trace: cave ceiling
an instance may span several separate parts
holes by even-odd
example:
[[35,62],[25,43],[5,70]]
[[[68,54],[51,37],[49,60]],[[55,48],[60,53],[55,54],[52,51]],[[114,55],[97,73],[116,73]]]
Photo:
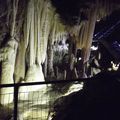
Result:
[[[80,23],[80,22],[88,19],[87,16],[86,12],[85,11],[86,9],[90,9],[91,7],[91,6],[95,5],[95,4],[97,0],[51,0],[52,5],[56,8],[56,12],[61,16],[58,17],[60,17],[62,22],[64,23],[62,24],[68,25],[72,25],[70,26],[75,25]],[[7,7],[7,2],[11,0],[0,0],[0,22],[4,22],[5,17],[3,17],[6,13],[7,15],[6,11]],[[99,0],[102,1],[106,1],[106,4],[112,3],[112,4],[116,5],[116,7],[120,6],[120,1],[118,0]],[[19,3],[21,6],[21,8],[24,8],[25,4],[25,2],[29,1],[28,0],[24,1],[25,0],[20,0]]]
[[[78,24],[78,22],[83,20],[87,20],[87,14],[85,12],[87,8],[88,10],[92,7],[91,6],[95,5],[96,7],[96,1],[98,0],[51,0],[53,5],[56,7],[56,12],[59,13],[60,16],[63,22],[63,23],[67,24],[72,25]],[[107,3],[105,4],[110,4],[110,3],[116,6],[116,8],[120,6],[120,2],[119,0],[100,0],[100,2],[104,1]]]
[[[87,17],[86,8],[89,12],[89,10],[91,7],[91,6],[95,5],[96,1],[97,0],[51,0],[52,5],[55,7],[56,11],[56,13],[58,13],[61,20],[63,24],[72,26],[77,25],[79,25],[81,22],[82,21],[88,20],[88,15]],[[6,19],[6,16],[7,12],[6,12],[8,8],[7,9],[7,4],[8,4],[10,0],[0,0],[0,26],[2,33],[4,32],[3,31],[7,32],[9,27],[4,25],[6,25],[5,21]],[[116,8],[120,6],[120,1],[118,0],[99,0],[102,1],[106,1],[106,4],[110,4],[110,3],[115,5],[116,7]],[[24,1],[25,0],[20,0],[19,3],[19,5],[22,6],[18,8],[24,8],[28,0]],[[102,29],[99,27],[101,24],[101,22],[99,26],[98,24],[98,29]],[[106,19],[100,18],[103,19],[103,23],[104,21]],[[113,9],[112,13],[114,11]],[[19,15],[21,13],[20,11]],[[104,18],[106,17],[105,15]],[[5,26],[6,27],[2,27],[4,26]],[[17,19],[19,19],[18,17]],[[3,35],[5,34],[1,34]]]
[[[96,0],[51,0],[51,1],[53,5],[54,7],[55,5],[56,11],[56,12],[60,14],[60,16],[63,20],[65,22],[69,24],[74,24],[71,22],[75,22],[78,16],[79,17],[81,14],[82,19],[86,19],[86,16],[83,14],[81,13],[83,13],[85,9],[89,9],[94,3],[95,5]],[[3,15],[2,13],[6,10],[7,6],[6,2],[11,0],[0,0],[0,20],[2,15]],[[106,1],[106,3],[109,3],[116,4],[117,7],[120,3],[120,1],[118,0],[99,0],[102,1]],[[19,2],[21,1],[21,4],[24,6],[25,1],[24,0],[20,0]],[[25,0],[27,1],[29,0]]]

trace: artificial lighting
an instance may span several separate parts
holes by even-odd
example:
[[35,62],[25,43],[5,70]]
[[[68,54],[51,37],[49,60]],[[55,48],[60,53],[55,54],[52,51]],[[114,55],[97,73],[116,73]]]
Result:
[[97,47],[93,46],[91,46],[91,48],[93,51],[98,50],[98,45]]
[[80,61],[82,58],[80,56],[78,60]]
[[97,19],[97,22],[100,22],[100,19]]

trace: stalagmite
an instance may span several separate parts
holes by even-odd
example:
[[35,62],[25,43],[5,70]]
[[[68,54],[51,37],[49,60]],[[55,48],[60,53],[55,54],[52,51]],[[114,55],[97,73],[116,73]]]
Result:
[[[2,62],[2,66],[1,79],[1,84],[5,84],[14,83],[13,74],[14,76],[14,71],[16,56],[18,44],[17,40],[15,38],[16,33],[15,35],[16,21],[16,17],[17,13],[18,5],[19,0],[13,0],[12,6],[12,10],[11,23],[9,23],[10,25],[10,32],[9,30],[10,37],[9,37],[5,47],[2,48],[1,51],[2,52],[0,57]],[[7,104],[12,102],[13,100],[13,95],[14,91],[13,88],[1,88],[0,91],[0,103],[3,104]]]
[[[1,80],[1,84],[8,84],[12,83],[10,84],[14,83],[13,76],[14,72],[14,68],[16,56],[16,53],[18,44],[15,39],[10,39],[12,40],[9,40],[6,46],[0,50],[0,52],[2,52],[0,55],[1,55],[0,58],[2,61],[2,65]],[[0,100],[0,103],[3,104],[7,104],[12,102],[13,100],[13,89],[12,87],[10,88],[2,88],[0,92],[1,93],[0,98],[1,96]]]
[[[26,82],[39,82],[43,80],[44,80],[44,76],[42,71],[42,67],[38,65],[33,65],[28,69],[25,79],[27,81],[22,81],[23,83]],[[41,89],[44,91],[46,91],[46,85],[34,85],[36,86],[32,85],[34,86],[28,86],[20,87],[19,92],[20,93],[19,96],[19,100],[27,100],[29,96],[29,92],[36,91],[37,91]]]

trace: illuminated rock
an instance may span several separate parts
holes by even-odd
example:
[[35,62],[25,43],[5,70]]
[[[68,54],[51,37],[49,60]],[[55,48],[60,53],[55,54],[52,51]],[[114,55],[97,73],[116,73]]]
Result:
[[[16,41],[14,39],[10,39],[10,42],[9,40],[5,48],[2,48],[1,52],[2,50],[1,58],[2,56],[2,65],[1,80],[1,84],[10,84],[14,83],[13,77],[14,71],[15,60],[16,56],[17,46],[18,45]],[[10,88],[1,88],[0,92],[1,96],[0,101],[1,104],[7,104],[12,102],[13,100],[13,94],[14,92],[12,87]]]

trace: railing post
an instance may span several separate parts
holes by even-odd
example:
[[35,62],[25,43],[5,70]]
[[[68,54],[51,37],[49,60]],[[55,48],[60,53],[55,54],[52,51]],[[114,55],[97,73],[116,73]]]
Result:
[[16,84],[14,84],[14,120],[17,120],[18,112],[18,92],[19,86]]

